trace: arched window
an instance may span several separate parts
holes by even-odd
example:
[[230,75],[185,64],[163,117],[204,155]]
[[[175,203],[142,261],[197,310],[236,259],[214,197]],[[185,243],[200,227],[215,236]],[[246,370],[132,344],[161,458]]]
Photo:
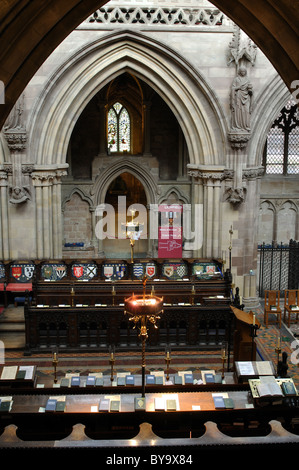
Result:
[[130,140],[131,128],[130,116],[126,108],[120,103],[116,102],[108,111],[108,150],[112,153],[130,152],[131,144]]
[[263,163],[266,174],[279,174],[283,175],[292,174],[299,174],[299,111],[298,107],[294,102],[290,101],[282,110],[273,123],[271,128],[268,134],[265,149]]

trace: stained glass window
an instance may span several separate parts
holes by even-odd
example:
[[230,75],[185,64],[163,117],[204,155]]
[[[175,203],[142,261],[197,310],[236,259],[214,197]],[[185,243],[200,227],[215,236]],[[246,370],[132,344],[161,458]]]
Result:
[[130,152],[130,139],[131,127],[130,118],[129,114],[127,110],[121,103],[117,102],[109,109],[108,114],[108,148],[111,153],[116,152]]
[[264,155],[264,165],[266,174],[299,174],[299,113],[297,105],[291,100],[287,103],[273,123],[267,137]]

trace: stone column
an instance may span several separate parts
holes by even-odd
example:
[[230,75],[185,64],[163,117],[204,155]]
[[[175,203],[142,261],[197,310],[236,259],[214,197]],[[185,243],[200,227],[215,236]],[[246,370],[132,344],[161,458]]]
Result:
[[[97,253],[99,258],[105,258],[105,253],[103,247],[103,240],[100,233],[97,233],[97,225],[103,217],[105,208],[105,204],[103,203],[104,204],[99,204],[96,208],[94,213],[95,225],[94,230],[95,236],[97,239],[98,249],[98,253]],[[98,218],[100,219],[95,219]]]
[[2,244],[0,244],[0,253],[1,259],[6,260],[10,259],[9,234],[8,206],[7,187],[8,184],[7,179],[7,172],[4,171],[0,171],[0,211],[1,215],[0,220],[0,233],[2,241]]
[[233,225],[234,237],[232,245],[232,266],[235,277],[235,284],[239,286],[243,296],[243,302],[245,306],[249,308],[258,303],[256,288],[257,287],[253,285],[256,279],[257,261],[257,232],[259,212],[260,196],[260,180],[263,170],[260,168],[248,168],[243,171],[243,186],[245,189],[244,193],[246,196],[242,203],[237,204],[238,212],[238,219],[234,220]]
[[49,258],[54,257],[59,259],[62,255],[62,223],[61,200],[61,177],[67,173],[63,170],[51,170],[41,169],[33,172],[32,177],[33,183],[35,187],[36,217],[36,254],[38,259]]
[[50,246],[52,239],[51,228],[52,224],[50,221],[49,208],[51,208],[52,202],[50,199],[51,191],[50,193],[49,188],[55,175],[54,173],[50,173],[47,171],[39,171],[37,172],[33,172],[32,177],[33,183],[35,187],[36,197],[36,250],[38,259],[50,258],[51,254]]
[[221,197],[221,182],[224,178],[224,168],[216,166],[201,166],[189,164],[188,167],[188,171],[189,175],[201,180],[203,185],[203,207],[204,213],[203,226],[203,257],[210,258],[217,258],[221,257],[221,246],[220,242],[221,228],[221,213],[220,209]]
[[204,176],[204,235],[204,257],[208,258],[212,257],[213,245],[213,224],[214,216],[213,212],[214,204],[213,183],[212,179],[205,175]]
[[55,259],[61,258],[62,254],[62,227],[63,223],[62,218],[61,190],[61,177],[66,175],[66,171],[62,170],[57,170],[55,177],[53,180],[53,200],[52,198],[53,209],[53,255]]
[[42,198],[42,192],[41,181],[35,177],[34,177],[33,181],[35,186],[35,208],[36,230],[36,253],[37,259],[43,259],[43,226],[42,211],[43,207]]

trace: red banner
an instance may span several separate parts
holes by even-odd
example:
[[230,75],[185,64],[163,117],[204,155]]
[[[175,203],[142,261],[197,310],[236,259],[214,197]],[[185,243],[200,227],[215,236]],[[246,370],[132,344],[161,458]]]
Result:
[[159,217],[158,246],[158,258],[182,258],[182,206],[174,204],[172,205],[159,205]]

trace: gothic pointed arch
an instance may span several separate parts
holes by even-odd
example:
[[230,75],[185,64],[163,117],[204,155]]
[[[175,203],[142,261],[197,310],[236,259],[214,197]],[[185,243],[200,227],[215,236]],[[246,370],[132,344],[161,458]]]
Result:
[[262,162],[262,157],[268,133],[274,120],[277,115],[285,105],[290,96],[290,92],[289,91],[279,76],[275,76],[272,80],[259,94],[255,103],[255,110],[252,117],[252,137],[249,143],[248,151],[249,159],[248,166],[260,166]]
[[[223,164],[225,149],[225,136],[227,125],[222,108],[212,89],[204,78],[178,54],[155,40],[147,38],[137,33],[123,31],[107,35],[103,38],[84,47],[65,64],[50,77],[46,91],[32,111],[31,117],[29,141],[32,145],[33,158],[37,164],[62,164],[66,162],[67,149],[72,131],[77,120],[85,106],[96,93],[114,78],[126,71],[134,74],[149,84],[162,98],[174,113],[185,137],[191,163],[200,164]],[[41,138],[34,139],[37,133]]]
[[84,201],[88,204],[90,208],[93,206],[93,202],[91,198],[82,191],[82,189],[78,188],[73,188],[66,198],[62,201],[62,210],[64,210],[66,204],[71,200],[73,195],[76,194]]
[[167,203],[167,201],[172,200],[176,203],[186,204],[190,204],[189,198],[185,196],[179,188],[175,186],[173,186],[168,189],[168,191],[159,198],[159,203]]
[[125,158],[127,159],[119,158],[110,165],[100,171],[96,178],[90,194],[94,199],[96,205],[104,203],[107,191],[112,181],[122,174],[126,172],[130,173],[140,181],[145,191],[147,200],[147,204],[156,204],[160,191],[156,181],[149,168],[144,165],[141,165],[133,159]]

